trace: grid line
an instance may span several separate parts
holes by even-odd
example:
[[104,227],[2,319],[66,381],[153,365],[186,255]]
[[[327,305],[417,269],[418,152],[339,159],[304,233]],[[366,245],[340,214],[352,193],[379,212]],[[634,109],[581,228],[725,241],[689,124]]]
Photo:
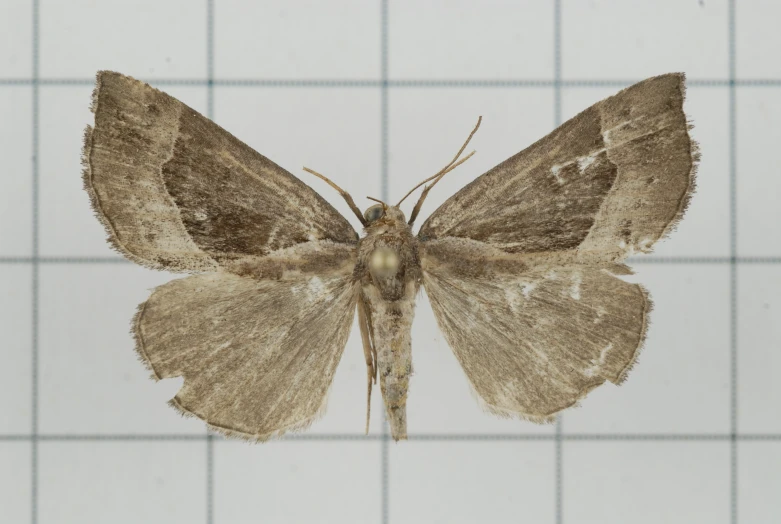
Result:
[[[388,10],[388,0],[380,0],[380,73],[381,77],[380,88],[381,101],[380,106],[380,128],[381,149],[380,170],[381,200],[388,201],[389,171],[389,143],[388,70],[388,47],[389,43]],[[380,520],[382,524],[388,524],[390,516],[389,501],[389,439],[384,405],[380,407],[382,415],[382,426],[380,452],[381,472],[381,511]]]
[[[206,91],[207,97],[207,116],[210,120],[214,120],[214,4],[214,0],[206,0],[206,59],[207,81]],[[207,426],[206,434],[206,524],[214,524],[214,447],[213,436],[211,431]]]
[[738,396],[737,361],[738,357],[737,326],[738,307],[737,300],[738,285],[737,276],[737,186],[736,149],[736,91],[735,87],[736,67],[736,45],[735,0],[729,0],[728,9],[728,63],[730,84],[729,85],[728,111],[729,143],[729,181],[730,253],[731,257],[730,270],[730,425],[731,432],[730,451],[730,524],[738,524],[738,466],[737,425],[738,409],[737,402]]
[[[33,436],[37,436],[39,428],[39,375],[38,371],[39,363],[39,301],[40,295],[39,260],[39,166],[39,121],[40,117],[39,94],[39,54],[40,50],[39,17],[39,0],[32,0],[32,151],[32,217],[32,252],[33,256],[31,278],[32,295],[31,300],[32,305],[31,390],[31,431]],[[34,439],[31,443],[31,495],[30,499],[31,523],[38,524],[38,481],[39,469],[38,440]]]
[[[226,79],[210,78],[139,78],[154,86],[206,86],[210,84],[216,87],[250,87],[309,88],[313,87],[334,88],[473,88],[477,87],[492,88],[548,88],[556,86],[556,81],[547,79],[510,79],[502,80],[480,79],[378,79],[340,79],[336,78],[304,79],[268,79],[246,78]],[[686,80],[687,87],[781,87],[781,79],[768,79],[702,78]],[[46,79],[24,78],[0,78],[0,87],[6,86],[35,85],[59,87],[78,86],[94,86],[94,78],[50,78]],[[632,79],[561,79],[559,85],[565,88],[623,88],[643,80],[642,78]]]
[[[554,68],[553,106],[554,118],[554,129],[560,125],[562,120],[562,72],[561,33],[562,29],[561,10],[561,0],[554,0],[553,15],[554,38],[553,42]],[[555,426],[555,442],[554,446],[555,464],[554,480],[555,522],[559,524],[563,524],[563,444],[562,440],[563,424],[563,415],[559,414],[556,419]]]
[[[455,441],[486,441],[490,442],[509,441],[543,441],[554,442],[558,439],[565,441],[593,442],[616,441],[682,442],[689,441],[695,442],[714,441],[724,442],[739,441],[761,441],[781,443],[781,433],[764,434],[760,433],[742,434],[729,433],[636,433],[562,433],[559,437],[555,433],[545,434],[530,433],[486,434],[430,433],[408,434],[408,440],[440,442]],[[219,442],[234,442],[241,445],[243,442],[216,435],[198,434],[148,434],[8,434],[0,435],[0,442],[14,441],[19,442],[62,442],[97,441],[116,442],[193,441],[206,441],[210,438]],[[313,434],[301,433],[284,435],[276,441],[287,441],[343,442],[348,441],[390,441],[389,434],[366,435],[362,433],[330,434]]]
[[[731,264],[739,265],[750,264],[781,264],[781,256],[750,256],[746,257],[714,256],[677,256],[673,257],[655,256],[642,256],[638,258],[630,258],[625,262],[629,265],[690,264],[704,264],[708,265]],[[0,256],[0,264],[122,264],[133,265],[132,261],[120,256],[50,256],[28,257]]]

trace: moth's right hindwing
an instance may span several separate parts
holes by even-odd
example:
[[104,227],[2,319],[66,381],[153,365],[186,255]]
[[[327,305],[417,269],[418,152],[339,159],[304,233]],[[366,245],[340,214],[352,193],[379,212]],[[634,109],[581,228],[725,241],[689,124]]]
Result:
[[358,237],[345,218],[307,185],[186,105],[138,80],[112,72],[100,72],[93,97],[94,128],[87,128],[83,154],[85,187],[90,196],[94,211],[106,228],[112,246],[135,262],[153,268],[187,272],[211,271],[223,264],[246,256],[255,257],[303,243],[322,240],[354,245]]

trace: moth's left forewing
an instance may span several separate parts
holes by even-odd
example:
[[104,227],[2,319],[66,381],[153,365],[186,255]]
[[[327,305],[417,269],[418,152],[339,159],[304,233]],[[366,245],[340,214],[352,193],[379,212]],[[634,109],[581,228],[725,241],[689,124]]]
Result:
[[574,250],[593,262],[619,261],[637,251],[646,252],[680,220],[693,191],[698,154],[696,145],[689,136],[689,125],[683,110],[685,87],[683,74],[667,74],[642,81],[586,109],[534,144],[498,165],[463,188],[432,213],[420,229],[420,239],[466,238],[480,241],[510,253],[535,253]]

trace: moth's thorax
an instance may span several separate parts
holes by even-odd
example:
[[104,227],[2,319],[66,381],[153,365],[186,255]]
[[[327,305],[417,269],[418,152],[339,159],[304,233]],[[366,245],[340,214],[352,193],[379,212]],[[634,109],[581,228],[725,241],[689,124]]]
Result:
[[365,236],[360,239],[358,247],[358,259],[355,271],[355,277],[363,287],[369,286],[375,287],[383,300],[396,301],[401,299],[406,295],[407,285],[411,283],[416,290],[422,278],[418,253],[418,241],[413,235],[402,212],[397,207],[389,207],[383,217],[373,222],[365,228]]

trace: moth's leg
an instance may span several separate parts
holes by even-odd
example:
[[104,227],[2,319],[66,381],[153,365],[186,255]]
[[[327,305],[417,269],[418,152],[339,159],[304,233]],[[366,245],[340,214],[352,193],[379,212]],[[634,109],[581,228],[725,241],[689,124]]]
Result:
[[373,346],[371,339],[369,322],[365,303],[362,298],[359,298],[357,307],[358,311],[358,318],[367,369],[367,400],[366,423],[365,431],[368,435],[370,417],[370,413],[372,386],[372,381],[376,382],[377,371],[376,360],[376,350]]

